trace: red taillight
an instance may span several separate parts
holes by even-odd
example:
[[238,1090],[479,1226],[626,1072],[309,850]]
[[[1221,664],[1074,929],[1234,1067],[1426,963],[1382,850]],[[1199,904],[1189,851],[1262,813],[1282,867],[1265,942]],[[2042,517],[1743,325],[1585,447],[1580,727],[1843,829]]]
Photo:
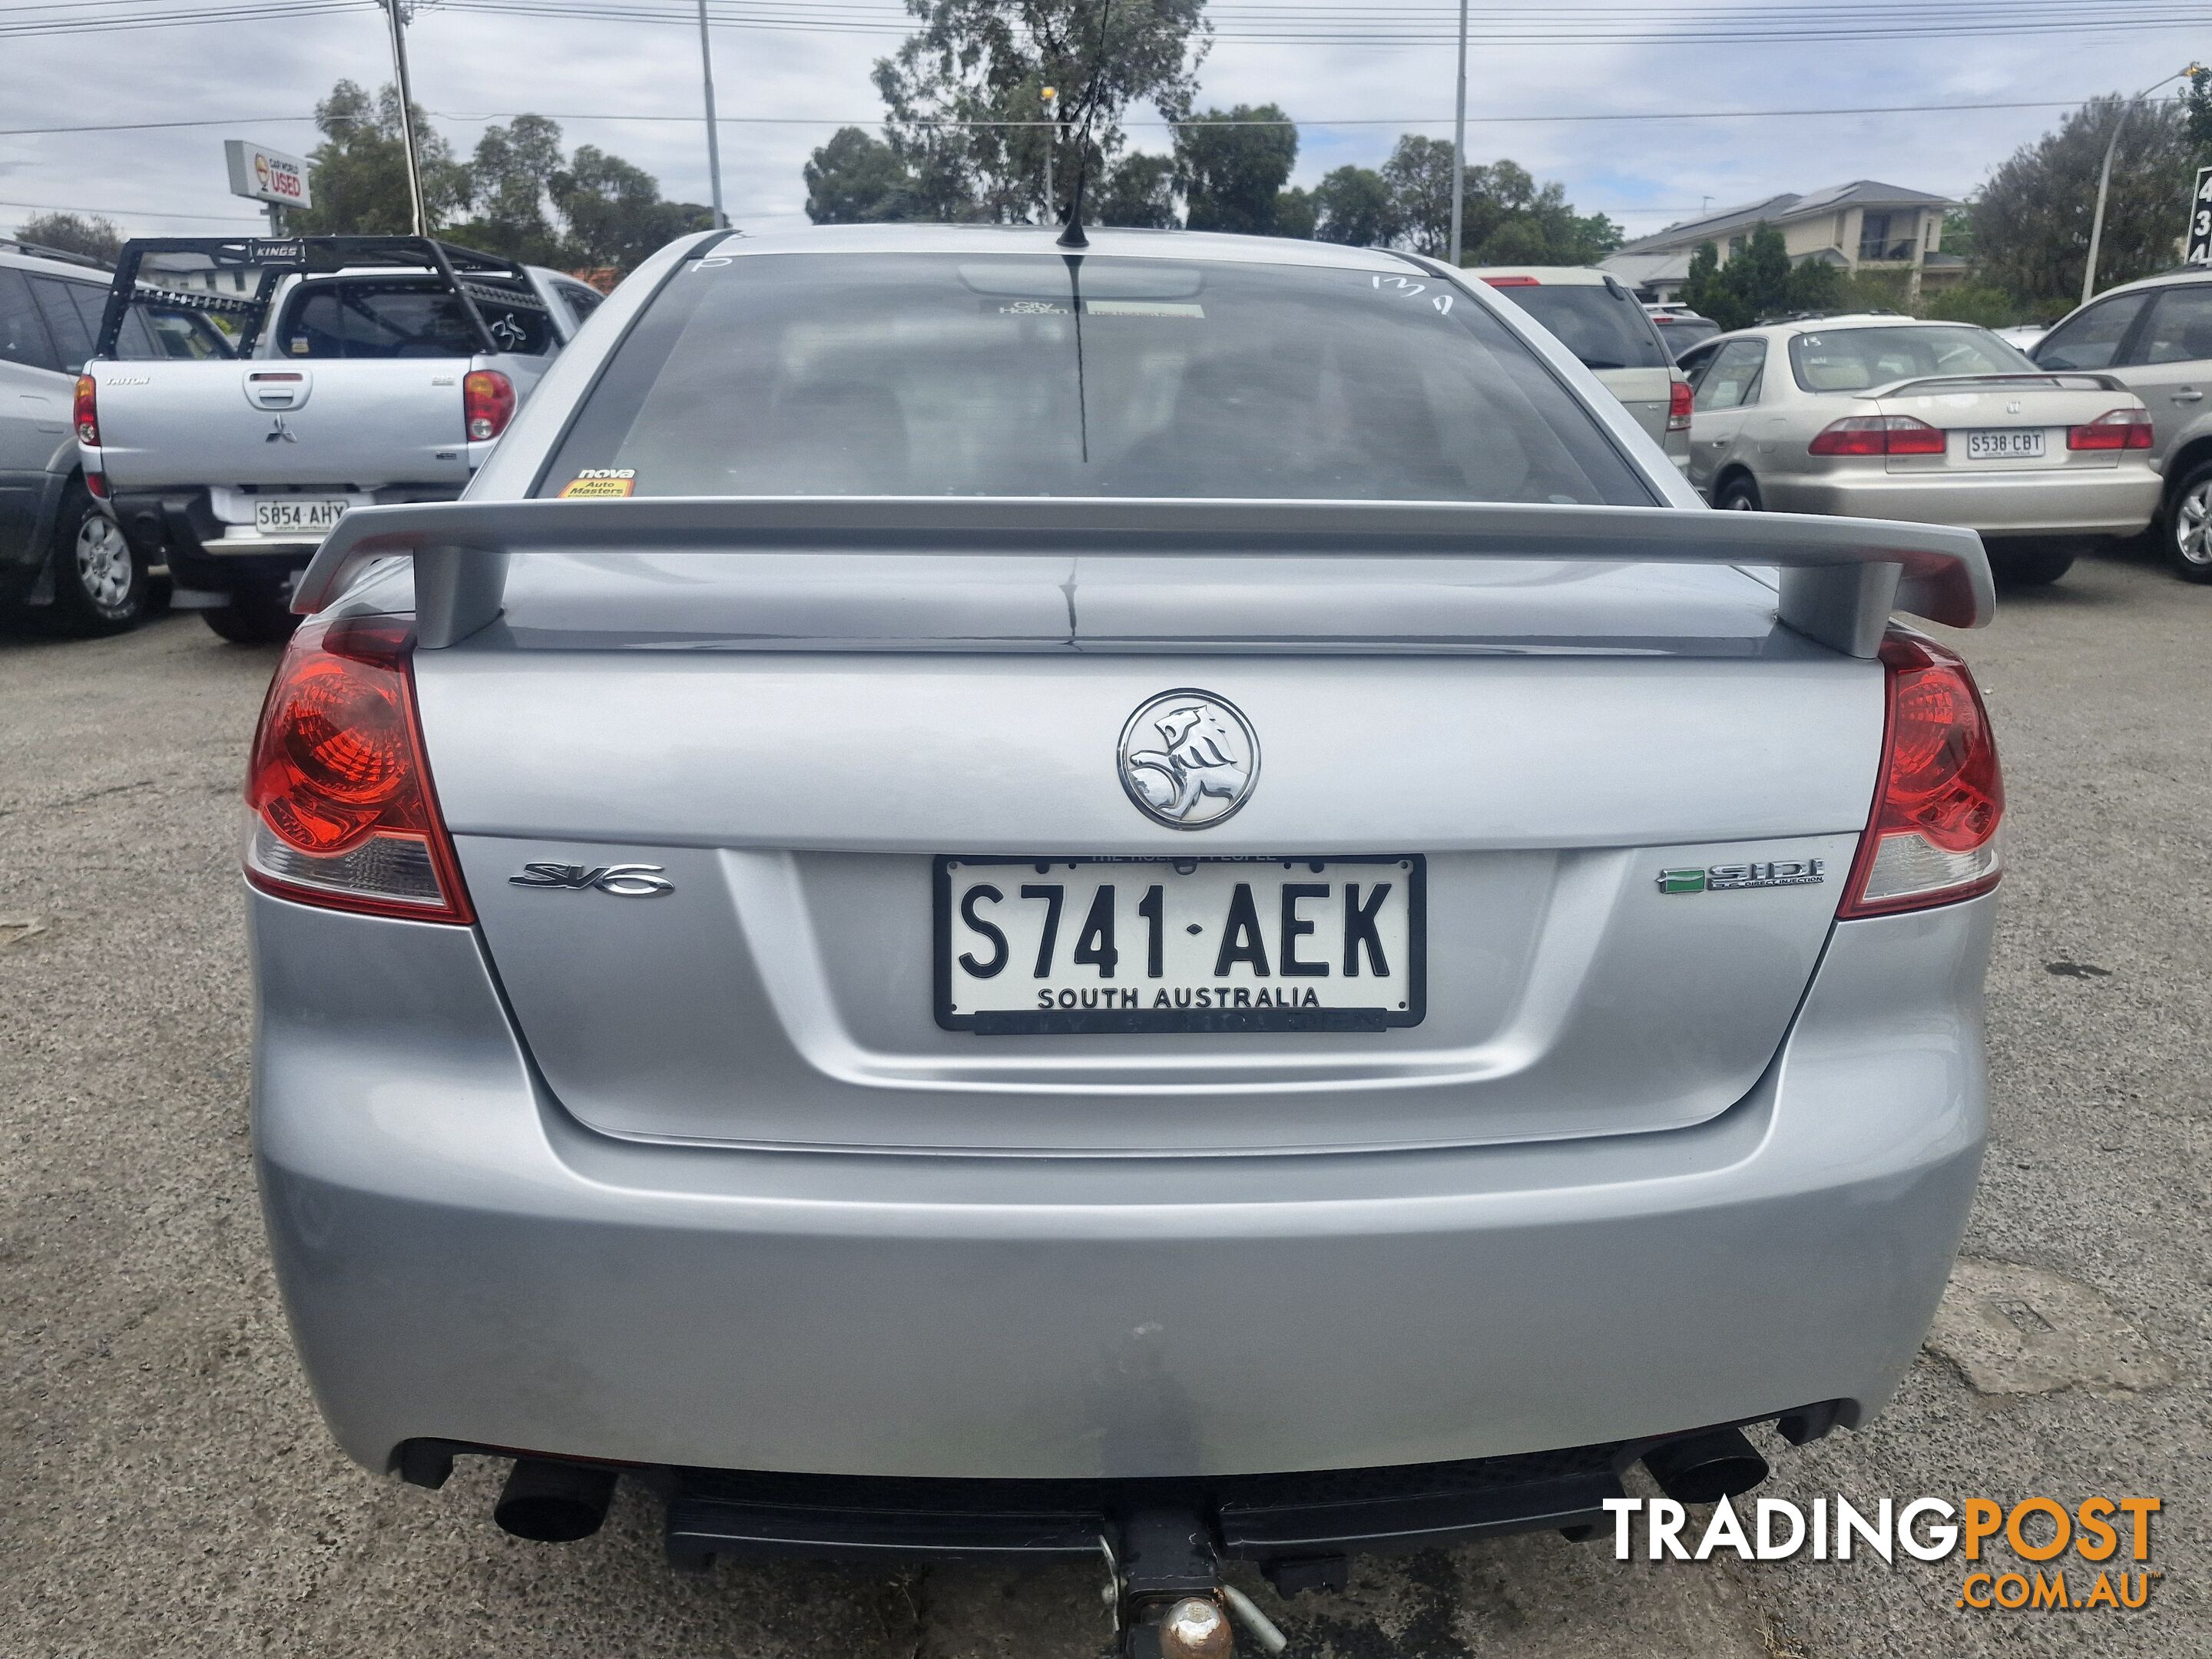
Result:
[[73,423],[78,441],[88,446],[98,447],[100,443],[97,411],[97,382],[90,374],[81,374],[76,378],[74,400]]
[[1963,660],[1937,644],[1912,634],[1892,633],[1881,647],[1888,684],[1885,745],[1869,829],[1857,853],[1840,914],[1846,918],[1888,914],[1955,902],[1990,890],[2001,876],[1999,831],[2003,809],[2002,781],[1993,734],[1978,690]]
[[1539,279],[1527,276],[1492,276],[1483,277],[1483,281],[1489,285],[1500,288],[1540,285]]
[[108,495],[108,487],[104,474],[96,471],[88,471],[84,474],[86,484],[90,494],[96,498],[105,500]]
[[1675,380],[1670,383],[1668,414],[1666,430],[1670,431],[1687,431],[1691,428],[1693,404],[1693,391],[1686,380]]
[[2111,410],[2091,422],[2071,427],[2068,434],[2069,450],[2092,451],[2149,449],[2154,446],[2154,423],[2148,410],[2140,408]]
[[516,409],[516,396],[511,381],[503,373],[480,369],[465,374],[463,384],[465,425],[469,440],[478,442],[498,437],[506,428]]
[[429,921],[468,923],[472,915],[424,761],[411,681],[412,627],[405,618],[378,617],[306,623],[295,632],[274,678],[262,712],[246,783],[246,875],[254,885],[289,900],[329,908]]
[[1943,454],[1948,441],[1945,432],[1914,417],[1900,415],[1848,416],[1831,423],[1812,440],[1808,453],[1815,456],[1881,456]]

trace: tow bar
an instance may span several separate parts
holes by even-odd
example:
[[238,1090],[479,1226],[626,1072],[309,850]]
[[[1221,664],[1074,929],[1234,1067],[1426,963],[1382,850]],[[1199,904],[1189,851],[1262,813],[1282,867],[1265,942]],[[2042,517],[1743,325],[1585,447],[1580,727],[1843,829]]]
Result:
[[1131,1511],[1121,1519],[1119,1555],[1109,1537],[1100,1538],[1110,1578],[1103,1595],[1113,1611],[1122,1659],[1229,1659],[1236,1649],[1233,1624],[1241,1624],[1266,1656],[1279,1656],[1288,1644],[1283,1633],[1246,1595],[1219,1580],[1218,1565],[1206,1521],[1192,1510],[1142,1509]]

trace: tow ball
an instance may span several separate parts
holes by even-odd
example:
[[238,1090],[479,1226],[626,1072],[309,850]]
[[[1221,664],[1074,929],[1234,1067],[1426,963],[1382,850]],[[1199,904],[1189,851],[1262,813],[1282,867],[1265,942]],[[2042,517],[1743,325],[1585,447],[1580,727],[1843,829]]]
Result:
[[1236,1650],[1235,1626],[1240,1624],[1265,1656],[1280,1656],[1288,1644],[1281,1631],[1242,1592],[1221,1581],[1208,1527],[1194,1511],[1157,1509],[1132,1511],[1120,1521],[1118,1553],[1110,1536],[1100,1540],[1109,1574],[1104,1596],[1114,1613],[1122,1659],[1230,1659]]

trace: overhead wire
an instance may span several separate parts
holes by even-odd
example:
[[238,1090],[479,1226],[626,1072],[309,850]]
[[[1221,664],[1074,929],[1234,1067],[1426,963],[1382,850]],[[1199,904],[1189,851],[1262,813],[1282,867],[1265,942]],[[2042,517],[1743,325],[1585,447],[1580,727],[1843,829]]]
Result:
[[[1500,125],[1684,122],[1743,119],[1796,119],[1911,113],[1950,113],[2075,108],[2086,100],[2077,99],[1840,106],[1791,109],[1683,110],[1522,114],[1469,115],[1468,125]],[[0,128],[0,137],[59,136],[240,125],[313,123],[320,118],[312,113],[276,115],[264,112],[179,120],[98,123]],[[1129,119],[1124,127],[1168,128],[1188,126],[1330,128],[1366,126],[1413,128],[1449,125],[1453,116],[1269,118],[1198,118],[1188,121]],[[697,124],[698,115],[661,112],[485,111],[461,112],[432,109],[424,112],[441,119],[469,123],[508,120],[526,112],[559,121]],[[881,124],[887,117],[880,112],[848,117],[718,115],[719,125],[862,126]],[[935,120],[922,117],[918,124],[994,128],[1049,126],[1049,121]]]
[[[2203,6],[2124,0],[1933,0],[1921,5],[1881,0],[1845,11],[1786,1],[1732,9],[1693,2],[1678,5],[1555,7],[1530,3],[1483,6],[1468,14],[1485,46],[1749,44],[1885,39],[1996,38],[2065,32],[2141,32],[2203,26]],[[1327,45],[1390,49],[1455,40],[1455,7],[1401,3],[1376,9],[1218,0],[1208,10],[1211,40],[1257,45]],[[173,0],[21,0],[0,7],[0,37],[103,33],[380,9],[376,0],[219,0],[214,5],[181,6]],[[908,34],[920,22],[902,7],[864,0],[709,0],[707,21],[723,28],[815,34]],[[428,16],[470,13],[592,21],[696,26],[697,9],[672,0],[447,0]]]

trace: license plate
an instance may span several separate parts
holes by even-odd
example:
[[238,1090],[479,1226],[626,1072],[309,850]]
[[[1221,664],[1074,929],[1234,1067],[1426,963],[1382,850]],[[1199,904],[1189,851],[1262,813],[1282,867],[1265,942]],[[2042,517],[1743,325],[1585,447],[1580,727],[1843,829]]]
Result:
[[254,504],[255,527],[261,533],[308,532],[321,534],[334,526],[352,504],[344,498],[276,497],[257,499]]
[[1374,1030],[1418,1024],[1425,1014],[1425,859],[1381,855],[1318,859],[1234,858],[936,859],[934,867],[934,982],[939,1025],[981,1034]]
[[2045,454],[2044,431],[2039,428],[1970,430],[1965,434],[1967,440],[1966,454],[1970,460],[2039,458]]

